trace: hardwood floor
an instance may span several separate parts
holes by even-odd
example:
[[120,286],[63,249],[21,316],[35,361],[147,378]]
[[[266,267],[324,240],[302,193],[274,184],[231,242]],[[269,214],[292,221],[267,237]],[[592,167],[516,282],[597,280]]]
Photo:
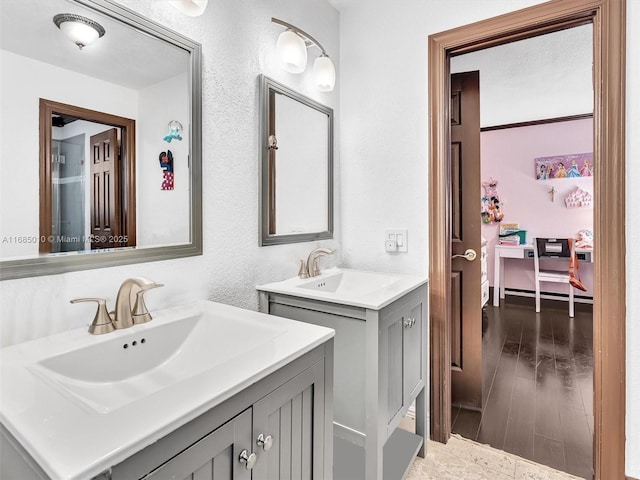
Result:
[[452,407],[452,431],[468,438],[589,480],[593,479],[592,456],[593,420],[593,362],[592,309],[590,305],[576,304],[575,319],[569,319],[567,302],[543,301],[541,314],[536,314],[532,298],[511,297],[499,307],[486,306],[483,318],[483,408],[481,412]]

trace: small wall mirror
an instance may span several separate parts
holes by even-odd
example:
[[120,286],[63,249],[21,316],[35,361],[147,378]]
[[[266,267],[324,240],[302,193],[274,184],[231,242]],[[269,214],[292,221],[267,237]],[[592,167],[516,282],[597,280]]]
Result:
[[265,76],[260,76],[262,114],[261,137],[261,246],[309,241],[333,238],[333,110]]
[[[202,254],[201,184],[201,45],[108,0],[1,0],[0,5],[0,61],[3,139],[0,148],[1,189],[0,208],[0,279],[19,278]],[[69,39],[53,19],[61,15],[97,23],[104,31],[92,44],[82,45]]]

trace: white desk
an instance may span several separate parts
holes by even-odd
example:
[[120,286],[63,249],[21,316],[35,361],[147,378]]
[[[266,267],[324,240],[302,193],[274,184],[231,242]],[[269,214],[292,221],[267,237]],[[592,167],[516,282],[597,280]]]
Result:
[[[493,306],[498,307],[500,299],[505,299],[504,276],[504,258],[527,259],[533,260],[535,254],[533,245],[529,244],[514,246],[497,244],[495,247],[494,268],[494,279]],[[593,263],[593,249],[589,248],[576,248],[576,253],[579,261],[584,261]]]

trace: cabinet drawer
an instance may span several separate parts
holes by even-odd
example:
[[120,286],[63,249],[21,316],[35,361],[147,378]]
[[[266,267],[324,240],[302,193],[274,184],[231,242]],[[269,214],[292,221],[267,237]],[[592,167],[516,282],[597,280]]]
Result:
[[524,250],[521,248],[505,248],[503,247],[496,251],[496,255],[498,252],[500,256],[504,258],[524,258]]

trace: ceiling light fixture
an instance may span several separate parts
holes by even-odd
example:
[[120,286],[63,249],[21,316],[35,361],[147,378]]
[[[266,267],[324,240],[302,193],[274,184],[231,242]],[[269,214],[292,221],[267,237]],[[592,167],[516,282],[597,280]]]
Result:
[[327,92],[334,90],[336,75],[335,66],[324,49],[317,40],[307,33],[291,24],[272,17],[272,22],[282,26],[286,29],[278,38],[276,46],[276,52],[280,62],[280,66],[285,70],[292,73],[301,73],[305,70],[307,63],[307,49],[312,46],[316,47],[321,51],[321,55],[315,59],[313,67],[313,76],[316,86],[320,91]]
[[88,18],[79,15],[67,13],[58,14],[53,17],[53,21],[57,27],[81,49],[86,46],[89,45],[106,33],[105,29],[98,23]]

